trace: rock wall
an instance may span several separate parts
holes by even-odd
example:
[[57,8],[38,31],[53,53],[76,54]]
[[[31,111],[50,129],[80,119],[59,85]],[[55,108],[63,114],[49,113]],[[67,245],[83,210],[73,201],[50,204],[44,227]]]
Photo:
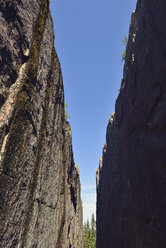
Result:
[[97,174],[97,248],[109,248],[113,247],[120,248],[162,248],[166,246],[166,186],[166,83],[166,34],[165,30],[166,22],[166,1],[144,0],[138,0],[135,12],[132,14],[124,69],[124,73],[118,98],[116,102],[115,111],[110,120],[107,128],[106,143],[103,150],[103,156]]
[[11,248],[82,248],[82,205],[80,197],[80,185],[78,168],[74,163],[72,149],[71,132],[70,127],[66,119],[64,107],[64,94],[61,70],[59,61],[54,46],[54,37],[53,26],[49,8],[49,1],[45,0],[19,0],[21,1],[0,0],[0,110],[0,247]]

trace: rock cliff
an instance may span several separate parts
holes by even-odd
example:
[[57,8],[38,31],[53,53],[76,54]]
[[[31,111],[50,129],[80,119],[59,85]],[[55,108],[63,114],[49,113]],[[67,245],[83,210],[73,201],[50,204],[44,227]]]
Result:
[[124,69],[124,73],[118,98],[116,102],[115,111],[110,120],[107,128],[106,143],[103,150],[103,156],[97,174],[97,248],[108,248],[112,247],[121,248],[162,248],[166,246],[166,186],[166,83],[166,34],[165,30],[166,22],[166,1],[144,0],[138,0],[135,12],[132,14]]
[[54,35],[48,0],[0,0],[0,110],[0,247],[7,248],[82,248],[82,205],[80,197],[80,184],[78,167],[74,164],[72,149],[71,132],[69,124],[66,120],[64,105],[64,94],[61,70],[59,61],[54,46]]

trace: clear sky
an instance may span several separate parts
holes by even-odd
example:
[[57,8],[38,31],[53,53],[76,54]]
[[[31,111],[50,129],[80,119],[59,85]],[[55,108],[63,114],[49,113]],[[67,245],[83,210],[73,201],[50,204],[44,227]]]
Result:
[[82,189],[82,195],[84,215],[84,221],[91,218],[91,214],[96,211],[95,206],[96,202],[96,170],[98,167],[99,159],[102,154],[102,149],[105,142],[106,128],[110,115],[114,110],[115,101],[120,87],[123,69],[123,64],[121,61],[122,54],[125,48],[122,42],[126,34],[128,36],[131,13],[135,8],[136,4],[136,0],[73,0],[51,0],[51,10],[54,22],[55,38],[55,45],[61,64],[63,76],[65,92],[65,100],[68,105],[68,112],[71,117],[70,122],[72,130],[73,142],[73,148],[75,161],[80,169],[80,174]]

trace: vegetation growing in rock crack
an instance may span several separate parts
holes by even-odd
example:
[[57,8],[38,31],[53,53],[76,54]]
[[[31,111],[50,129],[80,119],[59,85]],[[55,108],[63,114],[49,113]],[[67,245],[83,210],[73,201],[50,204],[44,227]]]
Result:
[[70,133],[71,131],[70,125],[68,128],[67,126],[67,133]]
[[125,61],[126,55],[126,48],[128,40],[127,36],[125,36],[123,41],[122,41],[125,46],[125,50],[123,51],[121,61]]
[[70,119],[71,118],[68,111],[67,112],[67,108],[68,104],[64,103],[65,115],[66,119]]
[[84,235],[83,237],[84,245],[83,247],[86,248],[96,248],[96,222],[94,216],[94,214],[92,214],[91,220],[91,224],[88,219],[86,223],[84,223],[84,229],[83,227]]

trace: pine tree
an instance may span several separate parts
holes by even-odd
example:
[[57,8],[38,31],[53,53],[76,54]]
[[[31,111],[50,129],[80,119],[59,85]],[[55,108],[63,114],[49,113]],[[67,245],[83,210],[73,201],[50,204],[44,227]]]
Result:
[[88,219],[86,223],[84,223],[84,248],[96,248],[96,222],[94,217],[94,213],[93,215],[92,213],[91,222],[90,224]]

